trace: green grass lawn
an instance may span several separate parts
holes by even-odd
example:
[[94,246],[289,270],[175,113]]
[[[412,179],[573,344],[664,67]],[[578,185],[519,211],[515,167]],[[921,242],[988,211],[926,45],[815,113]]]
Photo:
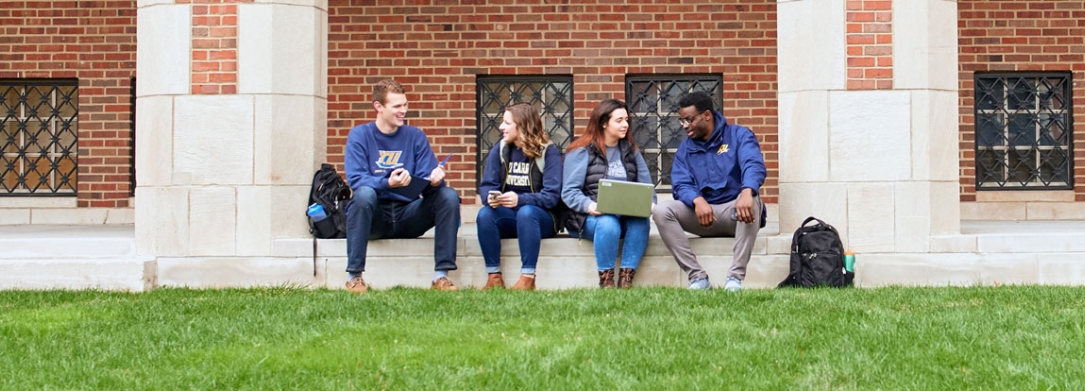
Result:
[[341,291],[282,288],[207,291],[165,289],[139,294],[86,291],[0,292],[0,389],[408,389],[495,389],[500,390],[663,389],[1085,389],[1085,287],[1017,287],[766,290],[692,292],[680,289],[661,288],[614,291],[588,290],[520,292],[438,292],[410,289],[381,290],[357,297]]

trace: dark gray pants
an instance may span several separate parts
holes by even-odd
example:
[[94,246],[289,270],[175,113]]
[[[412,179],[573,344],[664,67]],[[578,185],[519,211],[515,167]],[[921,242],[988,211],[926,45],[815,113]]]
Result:
[[755,221],[749,224],[736,222],[731,216],[737,199],[724,204],[712,205],[715,221],[711,227],[702,227],[698,221],[695,209],[687,206],[679,200],[663,201],[653,209],[653,218],[662,239],[681,269],[686,272],[690,281],[706,278],[707,274],[698,262],[697,257],[692,251],[689,240],[685,233],[689,232],[702,237],[732,237],[736,239],[733,251],[733,259],[728,277],[734,277],[740,280],[744,280],[747,265],[759,230],[762,205],[759,197],[754,197],[754,211]]

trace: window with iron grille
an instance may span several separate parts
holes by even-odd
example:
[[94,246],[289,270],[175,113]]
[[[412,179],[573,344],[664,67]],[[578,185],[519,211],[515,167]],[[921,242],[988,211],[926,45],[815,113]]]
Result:
[[541,114],[543,125],[555,145],[562,151],[573,140],[573,82],[571,76],[478,76],[476,81],[477,103],[477,178],[481,180],[486,158],[490,150],[502,137],[499,127],[503,120],[505,107],[520,103],[530,103]]
[[1055,190],[1072,188],[1072,89],[1071,73],[1066,72],[1023,73],[976,73],[974,77],[975,97],[976,190],[1010,189],[1017,190]]
[[23,80],[0,80],[0,92],[2,96],[0,103],[0,190],[0,196],[71,196],[76,194],[77,187],[78,133],[78,80]]
[[713,97],[714,107],[722,112],[722,75],[704,74],[680,74],[676,75],[626,75],[626,91],[627,103],[630,109],[630,129],[633,139],[641,149],[654,181],[657,191],[669,191],[671,187],[670,174],[672,161],[679,145],[686,138],[686,134],[679,122],[678,101],[683,94],[702,90]]

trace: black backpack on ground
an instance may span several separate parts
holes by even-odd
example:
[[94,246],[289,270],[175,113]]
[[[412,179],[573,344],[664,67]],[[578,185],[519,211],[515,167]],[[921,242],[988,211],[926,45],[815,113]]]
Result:
[[310,232],[316,238],[326,239],[331,238],[346,238],[346,205],[352,197],[352,191],[331,164],[324,163],[314,175],[307,208],[314,204],[320,204],[328,218],[314,222],[312,217],[308,217]]
[[[808,287],[823,286],[840,287],[853,285],[854,273],[846,271],[844,264],[843,246],[839,235],[835,228],[819,219],[809,216],[794,233],[791,247],[790,260],[790,272],[787,278],[779,284],[779,287]],[[812,221],[816,220],[817,224],[806,226]]]

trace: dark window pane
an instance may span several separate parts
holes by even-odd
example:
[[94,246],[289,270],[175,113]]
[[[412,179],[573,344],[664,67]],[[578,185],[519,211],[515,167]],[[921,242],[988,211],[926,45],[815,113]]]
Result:
[[503,119],[505,107],[520,103],[531,103],[542,116],[543,124],[555,145],[562,151],[572,140],[575,134],[572,123],[573,95],[572,77],[566,76],[479,76],[476,81],[477,101],[477,134],[476,143],[478,155],[476,179],[481,180],[486,158],[490,150],[501,138],[500,125]]
[[1072,189],[1073,167],[1070,155],[1072,120],[1071,74],[1063,72],[1031,73],[1020,72],[1004,74],[976,73],[975,78],[975,136],[977,189],[1017,188],[1024,189]]
[[14,79],[0,81],[0,91],[3,95],[0,105],[0,175],[3,179],[0,195],[11,196],[74,195],[76,191],[76,178],[78,155],[78,84],[76,80],[36,80]]
[[630,124],[634,139],[642,149],[653,174],[653,179],[659,190],[667,190],[670,186],[670,170],[671,156],[685,138],[685,133],[678,121],[678,101],[683,94],[695,91],[706,91],[713,97],[715,109],[722,107],[722,75],[710,75],[681,74],[677,75],[626,75],[626,91],[627,103],[632,111]]
[[976,117],[976,139],[977,145],[985,147],[990,147],[1004,144],[1003,132],[1004,126],[1002,122],[1003,114],[978,114]]

